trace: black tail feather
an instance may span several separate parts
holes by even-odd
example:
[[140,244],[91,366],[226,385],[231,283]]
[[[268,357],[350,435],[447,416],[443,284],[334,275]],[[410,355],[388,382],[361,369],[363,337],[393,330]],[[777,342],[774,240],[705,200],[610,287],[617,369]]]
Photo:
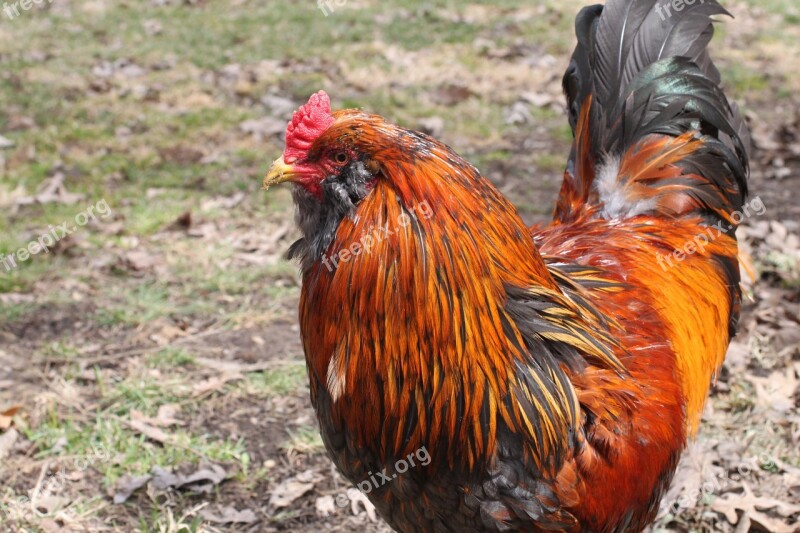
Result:
[[726,218],[725,214],[740,208],[745,198],[749,145],[747,127],[736,106],[731,106],[719,86],[720,76],[709,55],[707,46],[713,34],[712,15],[729,14],[714,0],[700,0],[678,12],[657,0],[610,0],[605,6],[595,5],[582,9],[576,20],[577,45],[563,81],[569,108],[570,123],[576,138],[567,169],[562,195],[556,214],[556,219],[567,220],[593,200],[592,189],[597,166],[611,157],[619,158],[649,135],[657,134],[675,137],[693,131],[704,146],[680,163],[680,167],[699,174],[717,189],[717,197],[698,190],[696,196],[705,196],[709,216]]

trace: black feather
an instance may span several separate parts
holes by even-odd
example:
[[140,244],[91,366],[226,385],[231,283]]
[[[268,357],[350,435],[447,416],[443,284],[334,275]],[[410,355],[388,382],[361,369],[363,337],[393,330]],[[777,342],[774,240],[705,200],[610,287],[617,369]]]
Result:
[[[563,80],[569,111],[570,124],[575,134],[578,119],[585,106],[590,106],[588,146],[581,145],[582,139],[575,139],[567,168],[567,186],[578,192],[584,202],[589,201],[595,169],[582,169],[578,162],[581,153],[590,155],[590,161],[601,162],[612,156],[620,156],[648,135],[657,134],[675,136],[694,131],[705,146],[681,163],[684,168],[702,175],[720,194],[715,202],[712,191],[697,190],[696,196],[707,200],[707,211],[699,214],[713,220],[742,207],[747,189],[749,138],[747,127],[736,106],[730,105],[719,85],[720,77],[708,54],[707,46],[713,34],[712,15],[729,14],[714,0],[697,1],[679,11],[661,0],[611,0],[604,6],[593,6],[582,9],[576,20],[577,45]],[[568,220],[573,213],[557,211],[556,216]],[[721,206],[719,197],[725,198]]]

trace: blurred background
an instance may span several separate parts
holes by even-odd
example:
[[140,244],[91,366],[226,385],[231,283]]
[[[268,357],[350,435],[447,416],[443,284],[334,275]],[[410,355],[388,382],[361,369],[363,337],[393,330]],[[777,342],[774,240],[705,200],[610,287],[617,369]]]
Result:
[[[413,2],[249,0],[24,0],[2,3],[0,19],[0,531],[389,531],[326,458],[310,405],[297,319],[298,268],[282,258],[296,234],[288,187],[261,192],[261,177],[282,150],[282,134],[293,110],[320,88],[330,93],[334,107],[359,107],[446,141],[496,183],[530,223],[545,223],[553,205],[571,140],[559,83],[574,43],[573,20],[584,1]],[[729,96],[742,104],[752,128],[754,150],[751,190],[766,209],[746,219],[738,234],[752,256],[757,274],[738,334],[712,394],[699,438],[683,459],[656,531],[797,531],[800,514],[800,264],[800,95],[800,8],[794,0],[749,0],[723,3],[737,17],[720,25],[711,48]]]

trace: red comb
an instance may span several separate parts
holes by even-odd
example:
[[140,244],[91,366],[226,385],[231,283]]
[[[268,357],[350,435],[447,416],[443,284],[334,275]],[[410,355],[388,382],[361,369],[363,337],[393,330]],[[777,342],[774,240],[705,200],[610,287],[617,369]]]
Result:
[[321,90],[310,97],[308,102],[296,111],[288,125],[286,131],[285,148],[283,158],[286,163],[291,163],[303,157],[307,154],[315,139],[319,137],[335,120],[331,113],[330,101],[328,95]]

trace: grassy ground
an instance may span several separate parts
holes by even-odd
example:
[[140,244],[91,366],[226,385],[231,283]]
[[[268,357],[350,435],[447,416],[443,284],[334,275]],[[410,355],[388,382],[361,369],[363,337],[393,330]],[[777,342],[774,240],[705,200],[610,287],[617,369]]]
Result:
[[[227,530],[308,531],[384,530],[360,507],[329,505],[349,487],[325,458],[310,406],[296,318],[299,276],[281,256],[296,234],[287,190],[259,191],[261,176],[282,148],[281,134],[293,109],[320,87],[331,93],[335,107],[360,106],[402,124],[434,133],[472,161],[509,196],[530,223],[544,221],[552,206],[570,141],[558,85],[572,45],[572,19],[583,1],[428,2],[348,0],[325,15],[314,2],[54,0],[35,5],[11,19],[0,11],[0,147],[0,210],[0,331],[0,411],[20,407],[0,421],[0,529],[43,531],[194,531]],[[773,419],[751,375],[761,378],[792,373],[796,359],[790,307],[798,302],[794,256],[772,221],[797,234],[797,137],[800,82],[793,60],[800,51],[800,12],[792,0],[753,0],[726,5],[738,18],[723,27],[714,46],[728,91],[742,103],[758,135],[753,188],[764,199],[768,211],[752,233],[755,259],[764,276],[744,321],[742,374],[727,366],[699,443],[709,457],[731,456],[720,444],[734,437],[753,446],[735,453],[772,459],[750,483],[761,497],[778,497],[798,460],[796,417]],[[733,527],[712,502],[725,494],[718,489],[703,502],[662,519],[662,527],[678,530]],[[160,478],[171,490],[157,490],[151,482],[118,505],[111,498],[156,467],[202,478],[194,482]],[[27,259],[19,250],[46,233],[60,237]],[[224,481],[208,473],[212,463],[225,469]],[[795,513],[771,518],[792,523]],[[733,509],[734,518],[758,516]],[[780,500],[797,504],[795,494]]]

